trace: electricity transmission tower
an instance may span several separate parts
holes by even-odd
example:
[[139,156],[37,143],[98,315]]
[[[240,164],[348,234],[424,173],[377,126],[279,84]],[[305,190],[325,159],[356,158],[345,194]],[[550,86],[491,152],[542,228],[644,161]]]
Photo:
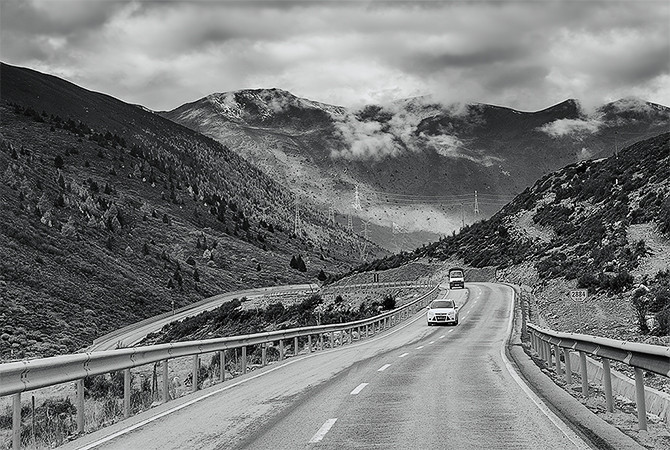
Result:
[[359,189],[357,185],[355,188],[355,192],[353,206],[354,210],[361,211],[362,209],[360,198]]
[[477,191],[475,189],[474,194],[474,215],[477,216],[480,214],[479,206],[478,201]]
[[362,242],[357,242],[361,262],[365,262],[367,258],[366,259],[366,254],[368,239],[368,223],[367,221],[363,221],[363,238]]

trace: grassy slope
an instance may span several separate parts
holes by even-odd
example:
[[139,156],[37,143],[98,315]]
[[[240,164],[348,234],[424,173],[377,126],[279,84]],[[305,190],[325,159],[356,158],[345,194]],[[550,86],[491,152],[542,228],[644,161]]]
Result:
[[[0,355],[4,358],[43,355],[75,351],[108,331],[170,309],[173,299],[177,307],[217,293],[252,286],[314,281],[320,269],[334,273],[355,263],[355,241],[341,229],[325,227],[325,218],[304,208],[302,212],[303,229],[297,237],[291,234],[290,195],[235,154],[214,141],[135,107],[82,89],[58,79],[3,65],[0,141],[0,246],[3,256],[0,265],[0,295],[4,304],[0,316]],[[288,267],[293,254],[303,254],[308,270],[303,274]],[[70,118],[78,129],[62,126]],[[80,120],[93,130],[82,131]],[[58,170],[56,157],[64,161]]]

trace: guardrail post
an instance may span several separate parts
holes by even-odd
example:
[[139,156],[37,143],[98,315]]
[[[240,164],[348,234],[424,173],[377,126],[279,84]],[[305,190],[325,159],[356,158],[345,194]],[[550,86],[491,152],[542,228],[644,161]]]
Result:
[[263,367],[267,365],[267,343],[263,343],[261,353],[262,351],[262,365]]
[[319,333],[319,344],[320,350],[324,350],[324,344],[323,333]]
[[644,379],[643,370],[637,367],[634,367],[635,373],[636,397],[636,403],[638,418],[638,426],[639,430],[647,430],[646,405],[644,383]]
[[369,324],[366,324],[365,327],[365,337],[368,338],[369,336]]
[[547,359],[546,359],[548,367],[549,369],[552,365],[552,355],[551,344],[547,341],[545,341],[545,348]]
[[198,389],[198,379],[199,359],[199,355],[194,355],[192,361],[192,381],[191,392],[196,392]]
[[21,444],[21,394],[20,392],[13,395],[13,404],[12,427],[12,446],[13,450],[20,450]]
[[569,349],[564,349],[565,367],[565,381],[567,385],[571,385],[573,382],[572,372],[571,361],[571,355]]
[[588,377],[586,361],[586,355],[584,351],[579,351],[580,359],[580,367],[582,387],[582,393],[585,397],[588,396]]
[[299,347],[298,336],[294,337],[294,356],[297,356],[299,352]]
[[220,378],[221,382],[225,382],[225,351],[221,350],[220,352],[219,350],[220,370]]
[[130,411],[131,407],[130,403],[131,385],[131,373],[130,369],[125,369],[124,372],[124,418],[130,417]]
[[357,340],[361,340],[361,326],[358,326],[357,329],[357,336],[358,336]]
[[312,336],[310,335],[307,336],[308,340],[307,346],[308,348],[308,353],[312,353]]
[[169,376],[168,367],[168,359],[162,361],[162,376],[163,398],[163,403],[167,403],[170,399],[169,390],[169,385],[168,374]]
[[280,352],[279,359],[280,361],[284,360],[284,343],[282,339],[280,339],[279,342],[279,354]]
[[555,344],[554,346],[556,374],[558,376],[560,376],[562,372],[561,366],[560,355],[560,348],[558,344]]
[[76,417],[77,425],[77,433],[83,433],[84,429],[84,379],[80,379],[76,381],[77,393],[77,413]]
[[612,388],[611,377],[610,360],[606,358],[602,358],[603,372],[603,380],[606,399],[607,412],[613,412],[613,401]]
[[538,344],[537,339],[538,339],[536,334],[533,330],[533,332],[531,336],[531,343],[532,347],[536,354],[537,352],[538,354]]
[[247,346],[243,344],[241,352],[242,354],[242,374],[246,374],[247,372]]

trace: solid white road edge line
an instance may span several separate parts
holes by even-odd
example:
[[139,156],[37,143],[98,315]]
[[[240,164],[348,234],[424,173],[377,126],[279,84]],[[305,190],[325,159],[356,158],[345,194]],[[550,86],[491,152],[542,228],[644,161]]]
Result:
[[327,420],[310,440],[309,443],[316,443],[322,440],[338,419],[337,418],[333,418]]
[[78,448],[78,450],[88,450],[135,430],[145,425],[200,401],[217,394],[287,366],[306,359],[336,351],[350,349],[376,341],[402,330],[420,319],[424,318],[423,313],[412,319],[411,319],[398,328],[393,329],[387,333],[364,340],[359,343],[333,349],[308,354],[297,358],[293,358],[278,366],[269,369],[255,375],[225,386],[158,414],[93,442]]
[[384,365],[377,370],[378,372],[382,372],[384,371],[392,365],[390,364],[386,364]]
[[368,384],[369,383],[361,383],[361,384],[357,386],[354,390],[351,391],[350,395],[356,395],[360,393]]
[[[546,405],[526,384],[516,372],[514,368],[504,352],[510,339],[515,310],[513,303],[508,324],[507,332],[507,338],[505,339],[501,348],[501,356],[506,368],[508,372],[530,399],[547,418],[574,444],[577,449],[583,450],[587,450],[591,448],[571,429],[557,416],[549,409]],[[516,294],[514,290],[513,300]]]

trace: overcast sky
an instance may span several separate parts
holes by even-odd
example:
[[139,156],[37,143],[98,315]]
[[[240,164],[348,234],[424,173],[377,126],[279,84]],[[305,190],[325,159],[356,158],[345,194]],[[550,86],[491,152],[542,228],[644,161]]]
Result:
[[209,94],[247,88],[276,87],[313,100],[346,106],[376,103],[431,93],[446,102],[485,102],[531,111],[544,108],[570,98],[578,98],[587,107],[630,96],[670,106],[670,1],[527,1],[455,2],[293,1],[211,1],[3,0],[0,7],[1,61],[57,75],[84,87],[157,110],[167,110]]

